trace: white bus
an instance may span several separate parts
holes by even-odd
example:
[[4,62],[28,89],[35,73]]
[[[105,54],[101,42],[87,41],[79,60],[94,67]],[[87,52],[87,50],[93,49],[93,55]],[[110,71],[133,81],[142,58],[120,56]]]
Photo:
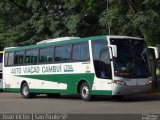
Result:
[[152,79],[151,75],[150,62],[148,57],[147,48],[144,40],[140,38],[135,37],[121,36],[95,36],[91,37],[84,38],[74,37],[67,37],[48,40],[45,40],[35,45],[19,47],[9,48],[4,49],[4,63],[3,67],[4,89],[5,91],[16,92],[20,92],[24,98],[29,98],[34,96],[37,94],[46,94],[49,96],[57,96],[61,94],[80,94],[81,98],[82,99],[87,101],[91,99],[92,95],[103,95],[116,96],[120,97],[126,95],[142,93],[145,93],[151,90],[151,83]]
[[3,85],[2,76],[2,63],[3,55],[3,51],[0,51],[0,91],[4,90],[3,89]]

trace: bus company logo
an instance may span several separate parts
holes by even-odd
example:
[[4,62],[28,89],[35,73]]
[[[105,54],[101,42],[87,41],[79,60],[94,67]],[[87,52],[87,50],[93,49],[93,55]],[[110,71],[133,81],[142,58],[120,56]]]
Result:
[[142,120],[160,120],[160,116],[157,114],[142,114]]
[[65,65],[64,68],[64,72],[73,72],[74,70],[72,65]]

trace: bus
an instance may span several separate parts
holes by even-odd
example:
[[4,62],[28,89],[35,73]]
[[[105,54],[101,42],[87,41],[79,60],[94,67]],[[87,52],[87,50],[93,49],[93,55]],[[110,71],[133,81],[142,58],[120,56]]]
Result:
[[4,53],[3,75],[4,83],[4,91],[15,92],[19,92],[25,98],[29,98],[34,97],[39,94],[46,94],[49,96],[56,97],[62,94],[76,94],[80,95],[81,99],[85,101],[90,101],[93,95],[104,95],[116,97],[122,97],[125,95],[129,95],[142,93],[146,93],[151,90],[151,82],[152,82],[150,61],[148,56],[147,47],[144,40],[142,38],[126,36],[118,36],[114,35],[110,36],[104,35],[102,36],[94,36],[82,38],[78,37],[67,37],[45,40],[42,41],[34,45],[18,47],[5,48]]
[[148,50],[150,58],[151,58],[152,66],[152,72],[153,70],[152,74],[153,78],[153,82],[151,83],[153,83],[153,87],[158,88],[160,88],[160,52],[158,47],[152,46],[148,46]]
[[3,55],[3,51],[0,51],[0,91],[4,90],[3,89],[3,85],[2,76],[2,63]]

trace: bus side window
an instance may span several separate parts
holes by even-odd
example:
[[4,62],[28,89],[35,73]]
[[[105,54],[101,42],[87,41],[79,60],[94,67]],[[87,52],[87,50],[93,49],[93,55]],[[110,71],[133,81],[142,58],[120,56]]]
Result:
[[33,64],[37,63],[38,49],[33,49],[31,50],[26,50],[25,63],[32,64]]
[[71,50],[71,46],[69,45],[65,45],[63,46],[56,46],[55,49],[55,56],[54,61],[57,62],[66,62],[70,61]]
[[36,63],[37,61],[37,56],[31,56],[31,63]]
[[17,52],[16,51],[14,60],[15,64],[23,64],[24,62],[24,51],[19,51],[21,52]]
[[104,49],[106,50],[102,50],[100,54],[100,60],[102,61],[100,65],[102,65],[100,67],[101,69],[100,72],[101,70],[100,77],[105,78],[111,78],[111,74],[112,76],[111,71],[110,58],[109,53],[109,49]]
[[111,65],[109,53],[109,50],[107,46],[107,41],[102,39],[103,40],[93,40],[92,43],[92,50],[93,58],[95,73],[97,77],[97,78],[110,79],[112,78],[111,69]]
[[30,56],[26,56],[25,59],[25,63],[30,63]]
[[44,48],[40,48],[39,62],[52,62],[53,58],[53,47],[48,47]]
[[10,54],[6,53],[5,52],[4,59],[4,65],[7,66],[8,64],[8,55]]
[[72,60],[75,61],[85,61],[89,60],[89,50],[88,43],[86,42],[84,43],[75,44],[73,45],[72,54]]
[[13,65],[14,63],[14,53],[9,53],[8,58],[8,65]]

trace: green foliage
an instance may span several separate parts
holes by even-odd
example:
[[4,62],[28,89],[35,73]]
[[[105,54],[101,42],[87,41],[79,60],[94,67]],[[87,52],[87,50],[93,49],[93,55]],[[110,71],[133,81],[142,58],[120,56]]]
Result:
[[99,22],[101,26],[102,27],[106,28],[106,32],[107,32],[109,27],[111,28],[111,34],[118,34],[125,35],[138,36],[142,37],[146,40],[149,45],[154,45],[159,44],[159,35],[160,29],[156,27],[159,26],[160,17],[159,14],[160,10],[158,6],[160,3],[155,0],[154,1],[144,0],[138,0],[140,1],[132,0],[120,0],[116,1],[112,0],[109,4],[109,8],[102,12]]
[[68,36],[81,36],[79,37],[98,35],[107,34],[122,35],[136,36],[143,37],[149,45],[153,45],[160,46],[160,28],[158,27],[160,24],[160,11],[159,4],[160,6],[160,1],[154,0],[65,0],[5,0],[0,0],[0,45],[2,48],[10,46],[24,45],[33,44],[44,39]]

